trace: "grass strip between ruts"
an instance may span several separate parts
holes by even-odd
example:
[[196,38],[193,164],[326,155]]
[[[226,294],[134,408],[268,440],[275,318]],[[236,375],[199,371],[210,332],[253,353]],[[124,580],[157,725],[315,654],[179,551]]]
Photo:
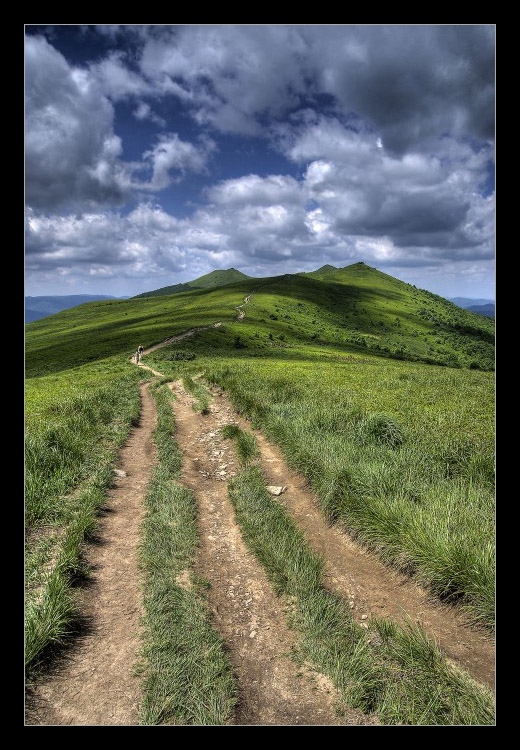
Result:
[[222,639],[211,625],[210,614],[204,594],[204,582],[197,579],[193,571],[198,536],[196,499],[191,491],[177,482],[181,457],[177,444],[173,437],[174,425],[170,390],[166,387],[152,387],[158,410],[158,424],[155,434],[159,463],[154,472],[146,499],[147,514],[143,526],[143,537],[141,549],[141,563],[144,579],[144,604],[145,610],[141,672],[143,676],[143,694],[140,723],[146,725],[168,724],[183,725],[221,725],[229,722],[236,700],[237,688],[231,665],[225,651]]

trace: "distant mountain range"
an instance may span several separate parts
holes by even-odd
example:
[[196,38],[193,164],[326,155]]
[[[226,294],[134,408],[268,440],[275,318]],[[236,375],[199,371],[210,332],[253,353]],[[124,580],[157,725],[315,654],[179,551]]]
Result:
[[484,305],[473,305],[466,308],[469,311],[477,313],[485,316],[495,318],[495,307],[494,303],[489,303]]
[[495,301],[490,299],[481,299],[456,297],[457,298],[447,298],[459,307],[488,317],[495,317]]
[[25,297],[25,322],[28,323],[41,319],[59,312],[88,302],[112,300],[117,299],[126,299],[126,297],[117,298],[117,297],[105,295],[55,295],[53,296],[29,296]]

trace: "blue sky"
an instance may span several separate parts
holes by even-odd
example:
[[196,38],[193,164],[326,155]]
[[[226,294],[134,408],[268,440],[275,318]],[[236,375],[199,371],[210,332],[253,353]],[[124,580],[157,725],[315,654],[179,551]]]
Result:
[[446,296],[494,297],[494,26],[409,26],[297,25],[77,26],[26,26],[26,294],[132,294],[191,279],[216,268],[236,267],[255,277],[310,270],[327,263],[341,267],[361,260],[399,278]]

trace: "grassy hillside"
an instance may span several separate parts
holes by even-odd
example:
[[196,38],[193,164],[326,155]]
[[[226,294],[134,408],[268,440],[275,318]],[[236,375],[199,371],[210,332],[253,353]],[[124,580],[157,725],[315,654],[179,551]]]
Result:
[[192,281],[164,287],[135,296],[134,299],[176,294],[194,289],[209,289],[227,285],[241,280],[250,278],[245,274],[233,268],[225,270],[215,270]]
[[186,283],[178,283],[180,284],[171,285],[137,295],[134,296],[133,299],[137,299],[141,298],[162,296],[169,295],[177,294],[182,292],[191,291],[193,287]]
[[[27,372],[43,373],[122,353],[130,355],[140,342],[147,347],[185,329],[221,321],[226,325],[218,333],[218,345],[246,347],[259,353],[308,345],[330,346],[345,352],[363,352],[385,357],[456,367],[490,370],[494,367],[494,322],[460,308],[440,297],[414,287],[362,264],[349,267],[316,272],[321,279],[312,274],[290,275],[262,279],[250,278],[224,286],[166,296],[93,303],[27,325]],[[236,308],[251,294],[244,321],[236,321]]]
[[233,283],[251,278],[242,272],[233,268],[223,270],[215,270],[188,283],[188,285],[194,288],[203,288],[208,289],[220,286],[224,286]]
[[[138,379],[144,375],[127,361],[139,343],[147,347],[188,329],[223,322],[219,328],[209,328],[175,346],[157,350],[149,359],[156,369],[173,377],[197,373],[225,387],[240,410],[254,419],[312,484],[327,517],[342,523],[388,562],[411,573],[442,598],[462,603],[487,625],[493,620],[494,565],[493,524],[493,377],[493,322],[360,263],[346,268],[321,267],[317,272],[260,279],[247,278],[224,286],[153,297],[88,303],[26,325],[27,409],[27,473],[29,656],[34,659],[50,636],[59,639],[72,611],[69,582],[82,573],[80,542],[92,529],[110,479],[110,463],[138,412]],[[237,306],[242,305],[247,317],[238,321]]]

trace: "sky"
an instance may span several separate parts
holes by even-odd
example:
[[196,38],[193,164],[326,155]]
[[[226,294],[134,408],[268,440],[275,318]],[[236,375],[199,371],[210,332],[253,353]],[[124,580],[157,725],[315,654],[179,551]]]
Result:
[[341,267],[361,261],[419,287],[446,296],[494,298],[495,187],[494,136],[495,29],[493,25],[142,25],[120,26],[26,26],[25,51],[25,262],[27,295],[82,294],[130,295],[193,279],[214,269],[234,267],[254,277],[313,270],[326,263]]

